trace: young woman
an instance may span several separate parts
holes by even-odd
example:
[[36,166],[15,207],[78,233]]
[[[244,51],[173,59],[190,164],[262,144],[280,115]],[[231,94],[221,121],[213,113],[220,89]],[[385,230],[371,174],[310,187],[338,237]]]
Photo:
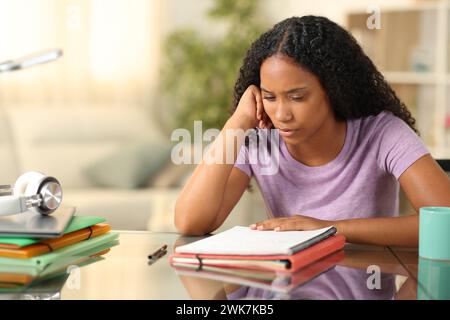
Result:
[[[254,223],[251,227],[258,230],[310,230],[334,225],[350,242],[383,245],[418,246],[418,214],[398,217],[398,194],[400,185],[417,212],[424,206],[450,206],[450,180],[430,155],[418,136],[410,113],[351,35],[341,27],[324,17],[306,16],[290,18],[280,22],[254,42],[244,60],[234,92],[234,111],[209,153],[234,151],[236,164],[200,163],[178,197],[175,213],[175,224],[180,232],[187,235],[201,235],[214,231],[222,224],[249,184],[251,177],[255,178],[273,216],[270,220]],[[246,130],[259,127],[259,135],[271,129],[277,130],[279,139],[279,151],[278,171],[274,174],[264,174],[261,165],[249,162],[249,148],[243,139],[227,139],[225,132],[239,129]]]

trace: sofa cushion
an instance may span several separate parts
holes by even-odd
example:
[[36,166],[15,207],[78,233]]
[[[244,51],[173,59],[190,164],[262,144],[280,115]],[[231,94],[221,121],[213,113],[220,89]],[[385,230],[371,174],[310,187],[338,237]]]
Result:
[[156,176],[170,160],[170,146],[164,143],[147,141],[139,141],[125,144],[121,146],[111,154],[87,166],[84,170],[85,174],[91,182],[97,186],[102,187],[129,189],[139,188],[146,186],[148,180]]
[[146,230],[151,216],[158,214],[155,210],[156,201],[159,200],[158,195],[152,190],[135,190],[113,189],[90,188],[85,190],[77,189],[72,189],[66,190],[63,195],[63,205],[76,207],[76,215],[84,216],[85,215],[92,215],[104,217],[113,229],[128,230]]
[[36,170],[57,177],[60,181],[64,188],[84,188],[95,187],[95,184],[83,173],[86,167],[103,159],[125,144],[144,139],[152,141],[169,141],[158,130],[154,122],[145,109],[131,106],[121,107],[97,106],[93,105],[88,107],[37,107],[16,107],[7,109],[14,141],[17,148],[18,160],[18,171],[23,172],[31,170]]

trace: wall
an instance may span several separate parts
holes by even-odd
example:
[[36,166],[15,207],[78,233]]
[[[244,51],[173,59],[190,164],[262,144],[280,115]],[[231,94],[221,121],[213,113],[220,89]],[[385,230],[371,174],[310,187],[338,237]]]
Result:
[[[263,18],[273,23],[292,16],[298,16],[310,14],[325,16],[338,23],[345,24],[345,19],[346,13],[350,10],[365,10],[371,5],[378,5],[384,7],[403,6],[424,1],[401,0],[319,0],[312,1],[305,0],[259,0],[264,12]],[[189,26],[210,34],[217,34],[217,26],[209,22],[204,15],[208,8],[213,4],[214,0],[195,0],[191,1],[179,0],[164,0],[161,7],[162,27],[163,34],[167,33],[176,28]]]

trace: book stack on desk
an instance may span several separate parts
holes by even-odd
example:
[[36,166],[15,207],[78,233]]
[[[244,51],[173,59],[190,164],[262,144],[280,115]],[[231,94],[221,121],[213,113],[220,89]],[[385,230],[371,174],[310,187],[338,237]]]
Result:
[[110,227],[102,217],[73,216],[63,235],[53,239],[46,239],[19,237],[0,237],[0,290],[23,289],[45,280],[65,274],[69,266],[82,266],[100,260],[103,255],[108,252],[110,248],[118,244],[118,234],[111,231]]
[[232,268],[205,266],[200,270],[195,266],[186,264],[182,265],[175,263],[174,267],[178,276],[185,276],[194,277],[223,282],[230,283],[283,293],[288,293],[294,289],[323,273],[335,267],[344,257],[344,252],[339,250],[302,268],[295,272],[280,272],[273,270],[263,270]]
[[341,250],[345,244],[345,238],[341,235],[336,235],[336,229],[332,227],[309,231],[287,231],[283,232],[251,230],[245,227],[234,227],[234,228],[207,238],[176,248],[174,253],[168,258],[171,264],[180,275],[188,275],[226,281],[227,282],[277,287],[281,279],[285,279],[282,286],[278,286],[281,291],[289,290],[306,281],[305,279],[310,278],[333,267],[343,256]]

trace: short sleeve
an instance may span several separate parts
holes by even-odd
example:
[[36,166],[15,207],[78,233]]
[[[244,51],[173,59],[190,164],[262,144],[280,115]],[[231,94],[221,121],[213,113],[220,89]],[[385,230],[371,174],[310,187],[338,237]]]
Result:
[[253,176],[253,172],[250,164],[249,157],[249,148],[244,145],[242,145],[239,151],[234,167],[235,167],[239,169],[245,173],[251,178]]
[[385,113],[376,125],[375,134],[379,146],[378,155],[378,162],[381,168],[390,173],[398,180],[405,171],[420,158],[429,153],[426,147],[418,135],[401,119],[389,113]]

